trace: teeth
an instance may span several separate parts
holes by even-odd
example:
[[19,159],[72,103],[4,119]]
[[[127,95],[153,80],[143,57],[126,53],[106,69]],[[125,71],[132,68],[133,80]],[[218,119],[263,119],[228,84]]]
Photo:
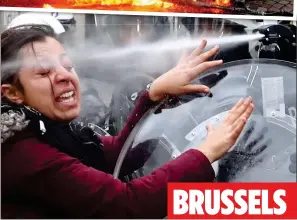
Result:
[[71,97],[70,98],[62,100],[61,102],[65,103],[70,102],[75,100],[73,99],[75,98]]
[[60,96],[60,98],[66,98],[71,97],[74,93],[74,91],[70,91],[70,92],[65,93]]

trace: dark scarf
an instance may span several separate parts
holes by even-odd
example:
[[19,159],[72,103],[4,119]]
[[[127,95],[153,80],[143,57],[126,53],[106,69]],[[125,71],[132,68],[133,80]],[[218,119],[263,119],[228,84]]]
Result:
[[60,151],[80,160],[83,164],[102,170],[104,166],[104,160],[103,145],[99,138],[90,128],[81,126],[77,123],[70,123],[64,124],[51,120],[28,106],[12,104],[12,103],[5,100],[1,100],[1,140],[2,144],[11,139],[15,134],[26,130],[42,142],[56,148]]

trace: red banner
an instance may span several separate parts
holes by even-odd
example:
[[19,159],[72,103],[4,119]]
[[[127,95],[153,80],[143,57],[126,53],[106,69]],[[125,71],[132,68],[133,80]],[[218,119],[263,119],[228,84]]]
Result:
[[169,183],[168,190],[168,219],[175,219],[244,219],[248,218],[267,219],[297,219],[297,183]]

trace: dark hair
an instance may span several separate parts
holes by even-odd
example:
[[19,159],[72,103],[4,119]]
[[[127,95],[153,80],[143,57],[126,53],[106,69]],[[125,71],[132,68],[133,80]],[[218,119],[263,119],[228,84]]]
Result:
[[1,84],[12,84],[18,86],[20,90],[22,88],[17,74],[21,66],[21,62],[18,62],[20,50],[26,45],[31,44],[33,50],[34,52],[33,43],[36,42],[41,42],[45,41],[46,37],[51,37],[57,39],[56,35],[54,31],[50,26],[46,25],[21,25],[8,29],[1,34]]

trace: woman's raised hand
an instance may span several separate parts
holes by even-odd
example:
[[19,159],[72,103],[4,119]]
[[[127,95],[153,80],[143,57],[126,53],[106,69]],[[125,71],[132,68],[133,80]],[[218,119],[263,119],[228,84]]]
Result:
[[157,78],[152,84],[149,93],[151,100],[156,101],[161,100],[164,96],[169,95],[180,95],[188,93],[209,93],[209,89],[207,86],[196,84],[191,84],[192,81],[197,78],[200,74],[209,69],[220,65],[223,63],[222,60],[214,61],[206,61],[211,57],[215,55],[218,51],[219,47],[217,46],[208,51],[202,53],[206,46],[207,42],[205,39],[198,48],[193,51],[190,55],[186,54],[183,55],[176,67],[172,69],[166,73]]
[[214,129],[209,125],[207,126],[208,134],[206,139],[197,149],[203,153],[209,160],[212,163],[224,156],[225,153],[235,144],[245,125],[247,121],[251,115],[254,109],[254,106],[252,102],[252,98],[243,99],[239,100],[236,104],[230,111],[222,123],[218,127]]

